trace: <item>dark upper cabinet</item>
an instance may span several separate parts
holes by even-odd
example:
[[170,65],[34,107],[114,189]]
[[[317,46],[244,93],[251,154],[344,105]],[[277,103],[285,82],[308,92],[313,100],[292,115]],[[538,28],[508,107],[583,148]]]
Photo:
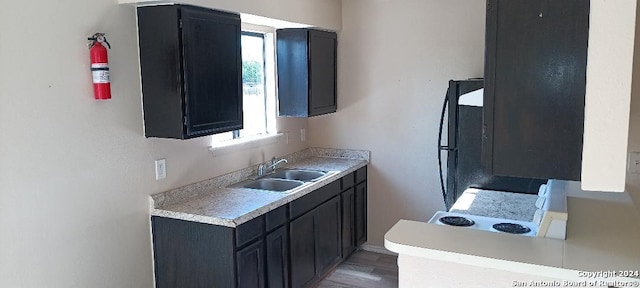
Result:
[[240,15],[185,5],[140,6],[137,10],[145,131],[145,137],[152,137],[186,139],[235,130],[242,128],[241,43]]
[[277,56],[279,116],[300,117],[310,117],[335,112],[337,108],[337,95],[336,90],[337,77],[337,33],[296,27],[295,29],[277,29]]
[[580,180],[581,172],[588,33],[589,29],[589,0],[570,0],[566,1],[548,0],[533,1],[527,0],[487,0],[487,7],[483,147],[482,161],[488,172],[496,175],[548,179]]

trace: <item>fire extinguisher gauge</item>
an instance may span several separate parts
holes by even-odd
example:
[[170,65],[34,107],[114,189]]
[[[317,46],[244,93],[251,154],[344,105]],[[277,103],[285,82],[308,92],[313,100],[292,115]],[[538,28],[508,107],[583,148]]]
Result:
[[110,50],[111,48],[111,47],[106,38],[106,34],[104,33],[95,33],[92,37],[86,38],[90,41],[89,45],[88,43],[89,49],[93,47],[94,46],[96,42],[103,44],[107,44],[106,45]]

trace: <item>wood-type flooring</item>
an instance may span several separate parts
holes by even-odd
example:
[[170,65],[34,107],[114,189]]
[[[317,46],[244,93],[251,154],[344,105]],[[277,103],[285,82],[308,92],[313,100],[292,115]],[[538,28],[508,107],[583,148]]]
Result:
[[335,268],[335,270],[320,282],[318,283],[317,288],[393,288],[398,287],[398,275],[397,256],[377,253],[361,250],[355,252],[345,261]]

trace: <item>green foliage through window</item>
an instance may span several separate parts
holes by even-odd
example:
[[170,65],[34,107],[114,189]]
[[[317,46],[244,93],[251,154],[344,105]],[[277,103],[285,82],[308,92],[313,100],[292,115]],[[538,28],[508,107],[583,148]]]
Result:
[[257,61],[253,60],[244,60],[242,64],[242,80],[243,84],[248,85],[252,85],[262,84],[263,77],[262,72],[263,68],[263,64]]

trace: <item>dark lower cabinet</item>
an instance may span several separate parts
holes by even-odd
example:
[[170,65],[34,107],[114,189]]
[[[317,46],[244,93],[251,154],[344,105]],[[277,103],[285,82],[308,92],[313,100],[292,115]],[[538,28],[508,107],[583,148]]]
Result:
[[356,247],[355,228],[355,188],[351,187],[345,191],[343,191],[341,195],[342,205],[342,257],[346,257],[355,251]]
[[291,287],[307,287],[321,277],[340,261],[341,257],[341,216],[340,196],[335,197],[307,213],[292,221],[290,225],[291,241]]
[[299,218],[290,222],[290,237],[291,274],[291,287],[304,287],[311,283],[315,280],[316,270],[316,266],[314,222],[315,214],[316,213],[310,212],[299,217]]
[[355,236],[357,245],[363,244],[367,239],[367,185],[366,181],[356,185],[355,193]]
[[341,197],[342,203],[342,257],[346,257],[354,251],[367,240],[367,167],[365,166],[346,176],[341,179],[342,189]]
[[288,288],[288,239],[286,226],[283,226],[278,229],[270,233],[266,237],[266,265],[267,287],[272,288]]
[[258,241],[237,252],[237,283],[239,288],[265,288],[265,272],[264,268],[265,254],[264,244],[262,241]]
[[181,287],[188,288],[211,287],[236,287],[234,256],[235,252],[234,237],[233,228],[154,216],[152,218],[155,279],[157,288],[170,288]]
[[312,287],[336,265],[366,241],[366,167],[328,184],[292,202],[242,224],[235,228],[153,216],[152,223],[156,288],[207,288],[211,287],[248,288],[287,288]]
[[342,254],[341,247],[341,216],[340,196],[336,196],[316,209],[317,210],[315,222],[316,257],[317,265],[316,263],[318,277],[322,277],[327,272],[340,260]]

